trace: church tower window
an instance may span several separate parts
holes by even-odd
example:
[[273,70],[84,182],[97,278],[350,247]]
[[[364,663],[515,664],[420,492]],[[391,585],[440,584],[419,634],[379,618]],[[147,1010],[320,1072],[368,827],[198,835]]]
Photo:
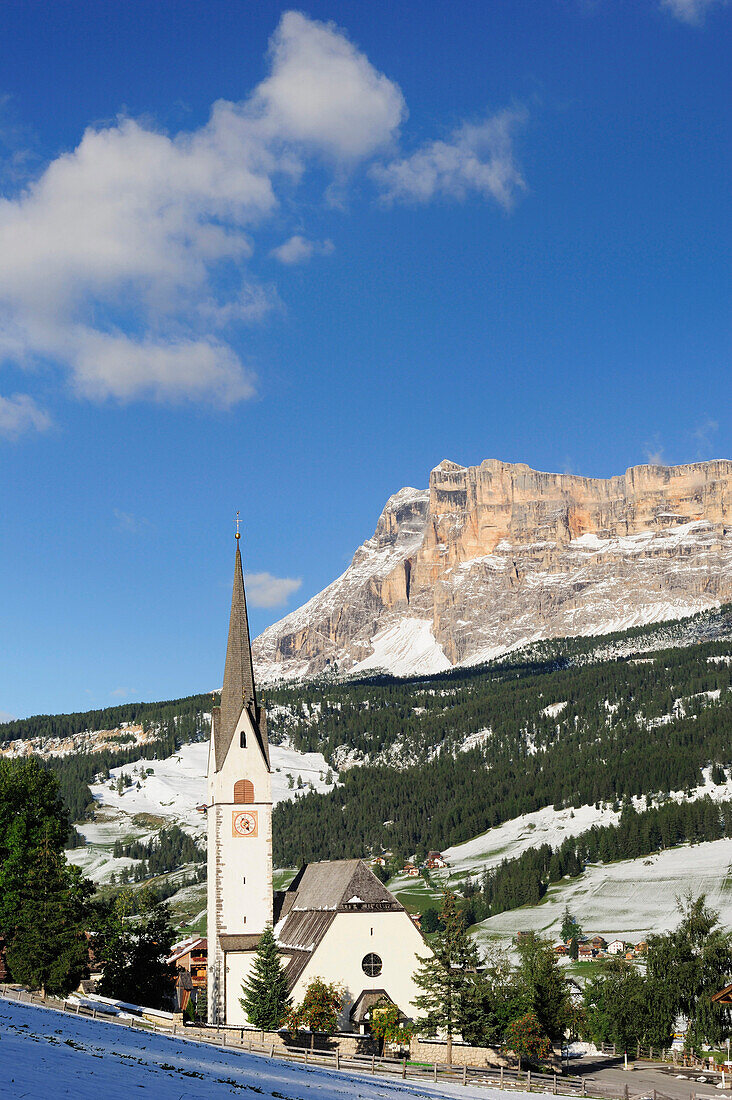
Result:
[[255,802],[254,791],[254,787],[252,782],[248,780],[240,780],[235,783],[233,800],[234,804],[251,804]]
[[369,977],[376,977],[381,974],[383,965],[382,960],[376,953],[369,953],[362,959],[362,968],[365,974]]

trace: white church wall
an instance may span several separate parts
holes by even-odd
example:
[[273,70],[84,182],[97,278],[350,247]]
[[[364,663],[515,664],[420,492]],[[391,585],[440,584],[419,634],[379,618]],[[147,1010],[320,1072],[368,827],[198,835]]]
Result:
[[[261,933],[272,920],[272,859],[271,780],[247,712],[243,710],[232,744],[220,770],[213,778],[213,795],[221,817],[217,850],[220,910],[218,931],[233,934]],[[253,784],[255,801],[250,804],[234,804],[234,784],[240,780],[249,780]],[[240,748],[240,734],[243,730],[246,735],[246,748]]]
[[[294,1003],[300,1003],[310,982],[315,976],[344,985],[346,993],[338,1028],[346,1031],[352,1026],[349,1017],[350,1008],[363,990],[383,989],[408,1017],[415,1016],[414,997],[421,993],[412,978],[418,965],[418,955],[427,956],[431,952],[406,911],[392,912],[339,912],[295,985],[292,996]],[[363,971],[362,960],[372,952],[382,959],[382,969],[380,975],[371,977]]]
[[256,956],[256,952],[230,952],[225,955],[225,992],[226,1022],[228,1026],[248,1026],[249,1022],[245,1012],[239,1002],[242,995],[242,986],[248,979]]

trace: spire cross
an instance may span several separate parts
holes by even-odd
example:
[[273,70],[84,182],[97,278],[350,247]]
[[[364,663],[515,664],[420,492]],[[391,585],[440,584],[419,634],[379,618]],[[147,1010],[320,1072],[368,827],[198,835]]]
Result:
[[236,516],[236,533],[235,537],[238,541],[240,538],[239,528],[240,522],[240,513],[237,509]]

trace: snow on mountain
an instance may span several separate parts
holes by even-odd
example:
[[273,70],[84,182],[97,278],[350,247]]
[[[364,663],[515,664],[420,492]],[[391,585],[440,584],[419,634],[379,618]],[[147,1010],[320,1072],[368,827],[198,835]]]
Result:
[[405,618],[375,635],[372,641],[373,650],[371,654],[351,667],[350,673],[355,674],[374,669],[387,669],[392,675],[403,676],[429,674],[446,670],[452,667],[439,644],[435,640],[430,623],[426,620]]

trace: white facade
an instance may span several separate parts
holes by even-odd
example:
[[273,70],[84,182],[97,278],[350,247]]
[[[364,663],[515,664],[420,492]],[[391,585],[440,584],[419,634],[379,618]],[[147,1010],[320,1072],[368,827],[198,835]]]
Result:
[[[207,781],[208,878],[207,889],[208,937],[208,1019],[211,1024],[244,1026],[249,1022],[239,1000],[255,959],[259,937],[273,919],[271,778],[264,711],[256,701],[241,557],[237,542],[234,583],[221,706],[213,710]],[[343,986],[345,997],[339,1027],[349,1030],[351,1010],[364,994],[383,992],[408,1016],[413,1016],[418,991],[413,979],[419,956],[430,952],[407,912],[359,859],[311,864],[302,869],[282,901],[282,917],[274,934],[284,933],[280,945],[294,1003],[300,1002],[314,977]]]
[[[349,1030],[351,1026],[349,1015],[351,1008],[362,992],[383,989],[405,1015],[411,1018],[418,1012],[413,1000],[421,992],[414,982],[414,973],[419,963],[418,956],[426,957],[430,952],[419,931],[405,910],[393,912],[339,912],[313,953],[312,959],[296,982],[292,994],[295,1004],[301,1002],[308,985],[315,976],[343,985],[345,992],[343,1008],[339,1022],[339,1030]],[[382,963],[381,973],[372,976],[366,975],[362,963],[370,953],[377,955]]]

